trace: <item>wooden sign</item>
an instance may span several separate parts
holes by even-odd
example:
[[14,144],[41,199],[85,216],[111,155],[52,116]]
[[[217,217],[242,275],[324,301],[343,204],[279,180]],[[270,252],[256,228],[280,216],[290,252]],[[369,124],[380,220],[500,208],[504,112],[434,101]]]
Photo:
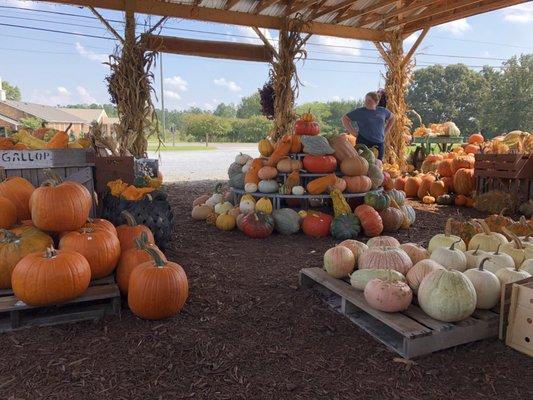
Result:
[[0,167],[4,167],[6,170],[17,169],[35,169],[42,168],[75,167],[92,166],[95,164],[90,159],[90,151],[83,149],[73,149],[51,150],[46,149],[42,150],[0,150]]

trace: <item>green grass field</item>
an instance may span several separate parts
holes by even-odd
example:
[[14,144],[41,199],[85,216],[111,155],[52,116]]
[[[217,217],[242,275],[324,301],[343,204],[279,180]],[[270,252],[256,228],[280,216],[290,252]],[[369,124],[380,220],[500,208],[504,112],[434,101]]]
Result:
[[[217,148],[213,146],[206,147],[205,145],[189,145],[183,144],[172,146],[172,143],[164,146],[162,144],[158,151],[193,151],[211,150],[215,150]],[[158,149],[158,144],[153,142],[148,144],[148,151],[157,151]]]

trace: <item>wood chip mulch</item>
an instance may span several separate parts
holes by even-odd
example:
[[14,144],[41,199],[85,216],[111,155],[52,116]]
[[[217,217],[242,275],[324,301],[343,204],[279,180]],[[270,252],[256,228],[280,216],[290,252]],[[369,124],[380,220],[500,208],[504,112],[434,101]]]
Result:
[[[190,218],[191,200],[212,186],[214,182],[191,182],[168,187],[176,218],[173,251],[167,255],[186,269],[190,284],[190,297],[183,311],[176,318],[151,322],[140,320],[124,309],[121,318],[107,318],[97,323],[89,322],[26,330],[0,335],[0,399],[10,400],[65,399],[87,400],[120,399],[390,399],[520,400],[532,398],[533,364],[530,358],[507,347],[495,339],[465,345],[406,362],[343,317],[333,312],[310,291],[298,288],[298,270],[304,267],[321,265],[323,252],[335,243],[332,239],[312,239],[301,234],[289,237],[275,235],[265,240],[250,240],[238,231],[225,233]],[[442,231],[447,217],[457,213],[457,208],[422,205],[416,201],[417,217],[416,226],[397,235],[400,240],[427,243],[431,236]],[[478,216],[474,210],[461,209],[466,216]]]

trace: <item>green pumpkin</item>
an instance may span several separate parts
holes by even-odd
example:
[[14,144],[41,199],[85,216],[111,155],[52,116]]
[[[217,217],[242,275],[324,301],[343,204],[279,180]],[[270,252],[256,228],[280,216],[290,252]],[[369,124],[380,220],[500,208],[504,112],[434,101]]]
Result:
[[334,219],[331,224],[331,233],[334,238],[338,240],[354,239],[358,236],[361,230],[360,220],[353,214],[342,214]]
[[375,210],[380,211],[385,209],[389,207],[390,201],[389,197],[381,193],[377,192],[368,192],[364,197],[364,203],[374,208]]
[[396,189],[392,189],[384,192],[386,196],[390,199],[395,201],[396,202],[398,206],[400,206],[404,205],[406,197],[405,192],[401,190]]
[[377,165],[373,164],[369,164],[368,172],[367,174],[370,179],[371,179],[372,183],[372,189],[376,189],[382,185],[384,179],[384,175],[382,171]]
[[400,206],[400,207],[402,211],[407,217],[407,218],[410,223],[410,225],[413,225],[416,219],[416,213],[413,207],[407,204],[402,205],[404,206]]
[[436,200],[436,203],[440,205],[453,205],[455,200],[455,196],[448,194],[444,194],[439,196],[438,196]]
[[376,159],[375,155],[374,154],[366,145],[362,144],[356,144],[355,148],[361,157],[365,158],[368,161],[369,165],[375,163]]
[[295,210],[288,208],[281,208],[283,209],[274,210],[272,214],[273,219],[275,224],[275,230],[281,234],[288,235],[296,233],[300,230],[300,221],[301,219],[299,215]]
[[234,188],[239,189],[244,189],[244,179],[245,175],[242,171],[242,165],[239,164],[235,162],[230,165],[230,166],[228,170],[229,181],[229,185]]

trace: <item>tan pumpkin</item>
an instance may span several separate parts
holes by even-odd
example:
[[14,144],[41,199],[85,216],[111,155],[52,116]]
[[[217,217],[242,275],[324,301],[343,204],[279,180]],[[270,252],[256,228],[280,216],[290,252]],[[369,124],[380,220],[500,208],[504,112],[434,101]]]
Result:
[[258,175],[259,179],[264,180],[268,180],[273,179],[277,177],[278,171],[276,168],[268,166],[264,166],[258,171]]
[[435,261],[430,259],[423,259],[414,264],[414,266],[407,272],[406,277],[408,285],[410,286],[414,293],[417,293],[419,287],[424,278],[431,273],[437,270],[441,269],[445,269],[444,267]]
[[204,220],[213,212],[213,208],[207,205],[203,204],[199,205],[197,205],[193,207],[191,214],[191,217],[196,220]]
[[400,245],[400,248],[405,251],[412,261],[413,265],[424,259],[429,259],[430,255],[429,251],[422,246],[415,243],[405,243]]
[[372,181],[368,176],[362,175],[360,176],[344,176],[343,178],[346,183],[346,188],[347,192],[352,193],[361,193],[368,192],[372,187]]
[[413,265],[411,260],[407,254],[400,248],[382,247],[371,247],[359,257],[358,264],[360,269],[393,269],[405,275]]
[[263,139],[259,141],[258,145],[258,149],[260,153],[263,157],[268,157],[273,153],[274,149],[274,147],[271,142],[267,139]]
[[355,176],[366,175],[368,172],[369,165],[367,160],[360,156],[353,157],[347,158],[343,160],[340,166],[342,173],[348,176]]
[[298,171],[303,168],[302,167],[302,163],[300,160],[296,160],[286,157],[288,158],[284,158],[279,161],[276,167],[279,172],[284,173],[290,173],[294,171]]

